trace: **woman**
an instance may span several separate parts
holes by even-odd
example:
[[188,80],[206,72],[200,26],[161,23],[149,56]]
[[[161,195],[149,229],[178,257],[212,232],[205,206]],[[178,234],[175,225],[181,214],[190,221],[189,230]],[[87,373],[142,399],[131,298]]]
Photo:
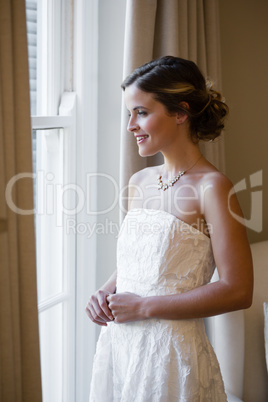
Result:
[[[230,210],[238,215],[242,215],[236,196],[232,194],[232,186],[229,180],[203,157],[199,148],[199,140],[213,140],[220,135],[228,109],[220,94],[207,85],[203,76],[195,64],[188,60],[167,56],[138,67],[122,84],[129,115],[128,130],[136,139],[140,156],[146,157],[161,152],[164,157],[164,165],[144,169],[133,175],[129,184],[129,210],[121,228],[118,241],[117,260],[117,270],[107,283],[90,298],[86,308],[89,318],[95,323],[105,327],[101,333],[94,362],[90,401],[98,402],[111,401],[167,401],[171,402],[178,401],[226,401],[226,396],[216,356],[206,336],[202,318],[249,307],[252,301],[253,281],[251,253],[244,226],[236,220]],[[220,277],[217,282],[209,283],[216,265]]]

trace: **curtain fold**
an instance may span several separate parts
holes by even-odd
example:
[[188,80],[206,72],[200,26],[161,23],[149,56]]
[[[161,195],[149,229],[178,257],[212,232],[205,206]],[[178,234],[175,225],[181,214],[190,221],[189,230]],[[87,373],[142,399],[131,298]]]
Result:
[[[197,63],[203,74],[214,82],[217,89],[221,90],[220,50],[219,29],[219,9],[218,0],[135,0],[127,0],[124,54],[124,78],[137,67],[153,59],[166,55],[171,55],[192,60]],[[145,167],[162,163],[162,157],[158,155],[147,158],[141,158],[138,154],[136,142],[133,137],[126,130],[128,117],[124,102],[122,102],[121,147],[121,167],[120,171],[121,189],[125,189],[122,193],[121,217],[123,217],[127,209],[126,201],[127,195],[126,187],[131,174]],[[224,172],[224,141],[222,136],[213,142],[200,142],[200,147],[204,156],[220,170]]]
[[0,400],[5,402],[24,401],[33,401],[37,402],[42,400],[40,365],[36,278],[34,222],[33,215],[16,213],[15,208],[10,208],[12,199],[13,205],[24,210],[33,210],[33,191],[32,180],[22,178],[16,181],[12,187],[12,192],[5,197],[5,191],[10,180],[20,174],[32,172],[31,129],[26,24],[24,0],[0,0],[0,141],[0,183],[1,189],[0,202]]

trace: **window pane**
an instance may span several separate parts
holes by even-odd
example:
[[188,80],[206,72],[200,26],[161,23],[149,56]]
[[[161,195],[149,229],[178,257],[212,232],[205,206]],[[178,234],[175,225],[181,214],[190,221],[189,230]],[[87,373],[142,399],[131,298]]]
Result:
[[61,303],[39,314],[40,339],[41,357],[42,386],[43,390],[43,402],[63,401],[63,304]]
[[33,127],[44,127],[43,130],[33,130],[32,135],[36,240],[37,270],[37,277],[42,375],[43,402],[74,401],[75,361],[75,280],[74,271],[75,241],[73,233],[69,236],[64,227],[67,218],[75,216],[76,189],[70,182],[70,171],[75,178],[75,164],[71,171],[69,160],[70,146],[74,128],[63,122],[64,129],[56,129],[51,127],[58,127],[59,106],[64,87],[65,65],[70,66],[70,78],[72,70],[73,61],[72,57],[68,60],[69,51],[72,47],[72,36],[66,37],[66,30],[72,32],[73,0],[25,0],[26,8],[31,104],[31,111]]
[[38,297],[39,303],[50,297],[52,297],[64,290],[63,263],[63,240],[62,219],[63,199],[62,201],[63,178],[63,130],[59,129],[53,129],[49,130],[37,130],[33,135],[33,148],[35,176],[34,189],[35,209],[36,213],[35,218],[36,225],[37,263]]

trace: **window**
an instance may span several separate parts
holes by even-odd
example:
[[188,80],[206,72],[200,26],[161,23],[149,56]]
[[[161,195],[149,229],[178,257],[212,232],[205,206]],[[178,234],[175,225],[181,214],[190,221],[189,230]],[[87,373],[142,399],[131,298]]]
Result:
[[[44,401],[82,402],[88,400],[92,363],[99,329],[90,322],[84,310],[88,297],[115,270],[115,236],[97,234],[98,223],[106,219],[118,225],[118,212],[115,208],[109,215],[98,216],[94,211],[102,210],[103,200],[114,200],[114,188],[109,189],[106,181],[101,183],[102,173],[110,175],[119,183],[119,157],[121,94],[120,86],[122,79],[125,0],[89,0],[26,0],[29,46],[29,56],[31,80],[33,141],[36,157],[35,167],[37,174],[35,186],[36,208],[38,279],[42,371]],[[90,230],[90,237],[80,231],[87,226]],[[51,344],[57,356],[57,364],[52,358]],[[52,330],[55,322],[58,329]]]
[[75,239],[71,233],[67,234],[64,229],[66,219],[71,216],[75,221],[76,203],[74,185],[76,177],[75,168],[75,144],[76,98],[72,91],[66,92],[65,82],[71,74],[71,33],[70,22],[73,10],[71,1],[27,0],[26,5],[31,102],[34,174],[35,217],[36,229],[37,277],[42,382],[44,402],[59,401],[75,401],[75,273]]

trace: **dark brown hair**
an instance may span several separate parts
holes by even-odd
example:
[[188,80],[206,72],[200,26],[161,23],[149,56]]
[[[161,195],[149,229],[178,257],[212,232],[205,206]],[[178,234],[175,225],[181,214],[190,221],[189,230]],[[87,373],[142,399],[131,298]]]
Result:
[[[181,111],[187,114],[189,119],[192,139],[195,143],[201,140],[213,140],[220,135],[224,125],[224,119],[228,112],[228,107],[223,100],[221,94],[213,89],[211,83],[206,80],[195,63],[191,61],[176,57],[170,56],[165,56],[145,64],[134,70],[124,81],[121,86],[124,89],[133,83],[141,90],[152,94],[156,100],[162,103],[166,108],[169,113],[176,113]],[[189,108],[183,107],[183,101],[188,104]]]

